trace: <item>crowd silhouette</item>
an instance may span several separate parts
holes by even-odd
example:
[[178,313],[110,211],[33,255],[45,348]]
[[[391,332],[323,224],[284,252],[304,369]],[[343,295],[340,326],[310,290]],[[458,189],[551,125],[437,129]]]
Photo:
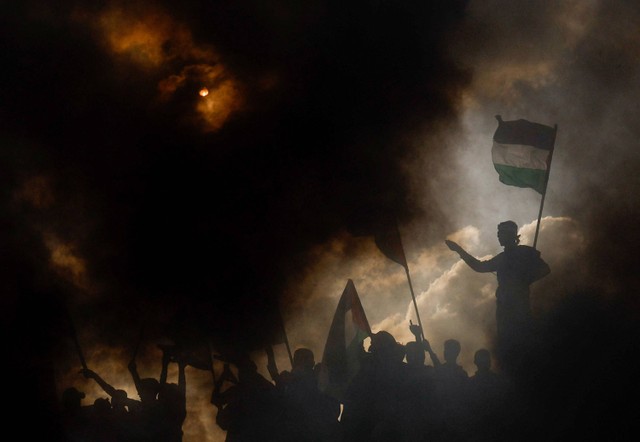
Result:
[[[411,323],[409,328],[416,340],[401,344],[387,331],[372,333],[369,348],[360,348],[360,368],[350,383],[342,402],[320,390],[318,381],[321,365],[310,348],[295,349],[291,370],[278,371],[272,348],[267,346],[267,370],[272,379],[264,377],[248,354],[241,352],[223,357],[223,370],[215,380],[210,400],[217,425],[226,432],[226,441],[326,442],[333,441],[481,441],[512,440],[517,414],[514,384],[494,368],[490,350],[483,348],[476,351],[474,360],[477,370],[471,377],[457,362],[461,349],[460,341],[449,339],[444,342],[442,363],[418,326]],[[139,399],[130,398],[126,391],[114,388],[92,369],[84,368],[78,373],[96,382],[108,397],[99,398],[91,405],[82,405],[85,394],[70,386],[62,395],[63,417],[66,439],[70,441],[174,442],[182,440],[182,425],[186,417],[186,362],[168,346],[163,346],[161,378],[140,378],[134,359],[128,365]],[[178,384],[167,383],[167,369],[170,363],[178,364]]]
[[[542,329],[534,327],[528,304],[529,285],[550,272],[537,251],[518,245],[517,229],[509,222],[499,224],[498,236],[506,251],[487,261],[478,261],[451,240],[446,242],[476,271],[498,270],[498,333],[495,349],[479,348],[474,353],[475,372],[469,373],[459,364],[462,343],[453,337],[444,341],[440,358],[425,336],[421,327],[410,322],[408,327],[415,340],[402,344],[386,330],[370,333],[370,345],[357,348],[358,370],[339,399],[320,388],[319,378],[324,368],[309,348],[296,348],[290,370],[278,370],[272,346],[266,346],[266,378],[247,352],[234,347],[215,357],[223,362],[223,369],[216,378],[211,358],[211,370],[214,375],[210,401],[216,425],[226,433],[226,442],[358,442],[362,441],[425,442],[480,442],[564,440],[579,436],[608,434],[610,429],[607,423],[577,433],[578,425],[604,419],[599,411],[613,403],[606,389],[595,389],[584,380],[577,383],[568,371],[575,366],[575,355],[569,340],[555,329],[555,335],[535,336]],[[82,405],[85,394],[73,387],[67,388],[61,398],[61,415],[66,441],[182,442],[186,408],[186,374],[189,356],[176,346],[164,345],[162,349],[162,367],[159,379],[139,377],[134,355],[128,366],[138,398],[113,387],[94,371],[84,366],[78,374],[96,382],[108,397],[97,398],[92,405]],[[167,371],[171,362],[178,365],[178,384],[167,383]],[[567,406],[567,398],[562,396],[586,396],[594,400]],[[619,416],[631,416],[625,408],[615,408]],[[622,419],[620,423],[634,427],[631,419]],[[603,372],[593,367],[590,372],[602,376]]]
[[[164,347],[162,358],[162,368],[159,380],[154,378],[140,378],[135,361],[131,360],[128,367],[135,385],[139,399],[130,398],[125,390],[115,388],[94,371],[86,367],[79,371],[85,378],[94,380],[110,398],[98,397],[92,405],[83,405],[82,401],[87,395],[74,387],[65,388],[62,397],[62,408],[63,424],[66,440],[73,442],[77,441],[142,442],[146,441],[173,442],[182,441],[182,426],[186,416],[186,379],[185,372],[186,362],[175,358],[169,347]],[[178,384],[167,382],[168,365],[173,361],[178,364]]]

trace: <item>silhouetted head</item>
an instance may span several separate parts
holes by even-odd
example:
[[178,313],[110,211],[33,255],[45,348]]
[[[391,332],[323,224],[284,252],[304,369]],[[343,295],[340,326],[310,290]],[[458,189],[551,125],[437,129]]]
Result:
[[69,387],[63,391],[62,396],[62,404],[65,410],[75,410],[81,408],[81,402],[85,397],[85,393],[80,391],[74,387]]
[[456,362],[458,356],[459,356],[461,349],[461,345],[459,341],[454,339],[449,339],[444,342],[444,358],[446,362]]
[[240,352],[234,356],[234,363],[237,368],[238,372],[238,379],[242,384],[248,385],[253,382],[258,378],[261,377],[258,372],[256,363],[254,362],[246,352]]
[[497,234],[500,245],[504,247],[506,246],[519,244],[520,240],[520,235],[518,235],[518,226],[514,221],[508,220],[498,224],[498,229]]
[[140,380],[139,395],[141,400],[145,402],[155,400],[159,390],[159,383],[157,379],[151,378],[144,378]]
[[98,414],[106,414],[110,412],[111,410],[111,405],[108,399],[104,398],[98,398],[94,400],[93,408],[94,412]]
[[120,389],[116,390],[115,390],[112,396],[111,400],[111,404],[113,409],[118,409],[120,410],[126,407],[126,401],[128,397],[127,391]]
[[485,349],[480,349],[475,352],[474,358],[474,362],[478,369],[478,371],[488,371],[491,366],[491,356],[489,350]]
[[309,371],[314,369],[315,363],[315,359],[312,350],[305,348],[299,348],[294,352],[293,359],[293,370],[300,371]]
[[425,353],[423,348],[420,342],[412,341],[405,344],[405,350],[407,363],[410,365],[424,365],[425,357]]
[[383,359],[393,359],[401,361],[404,357],[404,346],[398,343],[390,333],[386,331],[381,331],[371,335],[371,344],[369,348],[369,352]]
[[371,343],[369,348],[369,352],[383,351],[383,350],[391,348],[396,342],[395,338],[387,331],[381,331],[371,335]]

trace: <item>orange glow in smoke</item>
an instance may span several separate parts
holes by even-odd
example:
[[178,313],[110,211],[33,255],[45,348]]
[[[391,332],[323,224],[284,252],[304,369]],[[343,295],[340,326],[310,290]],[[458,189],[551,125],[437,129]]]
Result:
[[209,90],[207,88],[203,88],[199,91],[199,95],[202,97],[206,97],[209,93]]

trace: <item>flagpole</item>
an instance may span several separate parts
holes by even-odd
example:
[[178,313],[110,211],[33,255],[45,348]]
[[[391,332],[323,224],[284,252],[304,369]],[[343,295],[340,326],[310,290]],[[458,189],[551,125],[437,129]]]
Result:
[[289,343],[287,334],[284,325],[283,317],[282,316],[281,311],[278,304],[277,309],[277,311],[279,323],[280,325],[281,331],[284,337],[285,344],[288,354],[290,361],[292,369],[293,367],[293,358]]
[[69,324],[71,331],[72,337],[83,369],[88,369],[87,364],[80,345],[79,342],[76,331],[75,326],[69,311],[67,311],[67,315]]
[[207,344],[209,352],[209,356],[211,364],[210,365],[210,372],[211,370],[214,386],[216,383],[216,379],[214,365],[214,358],[213,347],[211,342],[208,338],[207,340]]
[[541,218],[543,210],[544,203],[546,195],[548,182],[550,174],[551,166],[552,159],[555,148],[555,142],[557,131],[557,123],[554,126],[553,138],[553,142],[551,151],[549,155],[549,161],[545,176],[544,191],[542,195],[541,200],[537,222],[535,234],[533,244],[533,248],[536,248],[539,231],[541,222]]
[[425,340],[424,330],[422,324],[418,309],[417,303],[413,288],[409,270],[408,262],[406,258],[406,254],[404,252],[404,247],[402,242],[402,238],[400,234],[398,223],[396,218],[395,226],[397,233],[400,245],[404,259],[404,266],[405,270],[415,310],[418,323],[422,333],[423,340]]
[[285,332],[285,343],[290,361],[292,367],[293,369],[293,358],[289,343],[288,338]]
[[418,324],[420,327],[422,334],[422,336],[423,340],[427,340],[425,338],[424,331],[420,317],[416,300],[412,284],[408,267],[408,262],[405,268],[406,273],[410,290],[418,322]]
[[133,351],[131,360],[135,362],[138,353],[141,342],[143,338],[144,333],[145,323],[144,318],[142,322],[141,320],[141,324],[137,341]]
[[[408,263],[402,242],[402,239],[400,234],[399,225],[397,217],[393,217],[393,219],[388,219],[389,223],[384,223],[378,226],[379,230],[375,235],[375,240],[376,244],[380,250],[384,254],[390,259],[404,267],[406,273],[412,299],[414,306],[419,327],[422,329],[422,324],[418,309],[417,303],[409,271]],[[422,330],[422,336],[424,340],[424,330]],[[381,231],[380,227],[385,227]]]

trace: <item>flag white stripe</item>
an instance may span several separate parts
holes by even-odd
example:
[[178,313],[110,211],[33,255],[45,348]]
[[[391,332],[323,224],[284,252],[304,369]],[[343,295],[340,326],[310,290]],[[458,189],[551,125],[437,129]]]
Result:
[[494,141],[492,151],[492,159],[494,164],[505,165],[520,168],[534,169],[543,170],[547,170],[547,161],[550,151],[526,145],[510,144],[502,144]]

